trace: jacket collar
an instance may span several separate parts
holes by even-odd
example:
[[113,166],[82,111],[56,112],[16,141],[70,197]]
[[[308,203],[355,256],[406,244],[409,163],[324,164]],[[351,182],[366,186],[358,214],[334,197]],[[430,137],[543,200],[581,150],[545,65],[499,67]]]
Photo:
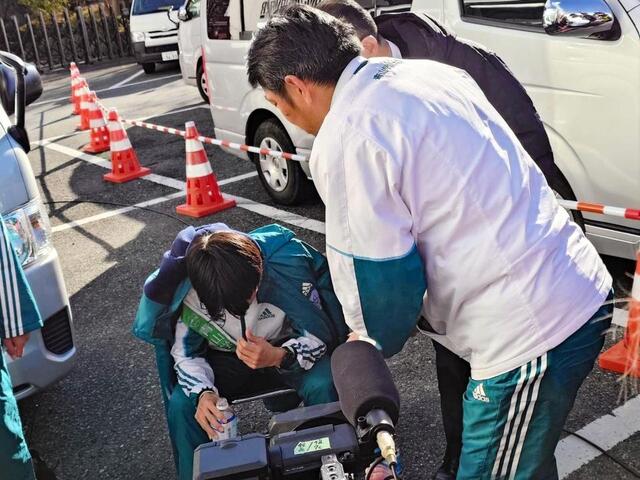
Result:
[[331,102],[331,106],[333,106],[341,94],[344,88],[351,78],[363,67],[368,63],[367,59],[361,56],[358,56],[351,60],[351,61],[343,71],[335,87]]

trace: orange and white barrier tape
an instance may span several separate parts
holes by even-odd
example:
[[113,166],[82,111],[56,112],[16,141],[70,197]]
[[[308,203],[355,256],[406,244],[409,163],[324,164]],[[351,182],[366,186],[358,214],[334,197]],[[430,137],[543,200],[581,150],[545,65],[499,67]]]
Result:
[[627,208],[615,207],[592,203],[559,199],[558,202],[564,208],[572,210],[577,210],[583,212],[600,214],[635,220],[640,220],[640,210]]
[[[198,135],[197,139],[201,142],[236,150],[287,159],[297,161],[306,161],[307,157],[303,155],[262,148],[217,139]],[[166,133],[185,137],[186,134],[184,130],[152,124],[147,122],[127,119],[120,117],[120,121],[127,124]],[[109,110],[99,103],[99,107],[106,112]]]

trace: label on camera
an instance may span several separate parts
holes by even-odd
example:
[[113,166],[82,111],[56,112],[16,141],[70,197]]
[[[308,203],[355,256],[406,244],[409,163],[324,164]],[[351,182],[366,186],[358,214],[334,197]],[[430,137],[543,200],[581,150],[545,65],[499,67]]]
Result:
[[323,437],[323,438],[300,442],[296,446],[294,450],[294,455],[301,455],[314,452],[331,449],[330,438],[328,437]]

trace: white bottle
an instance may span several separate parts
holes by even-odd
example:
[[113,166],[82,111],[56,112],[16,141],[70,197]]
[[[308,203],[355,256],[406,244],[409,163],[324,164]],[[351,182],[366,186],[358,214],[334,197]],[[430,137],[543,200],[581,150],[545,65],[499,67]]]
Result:
[[224,440],[234,438],[238,435],[237,430],[238,419],[234,412],[231,408],[226,398],[220,397],[217,402],[216,408],[224,414],[226,420],[222,424],[223,432],[217,432],[218,435],[217,440]]

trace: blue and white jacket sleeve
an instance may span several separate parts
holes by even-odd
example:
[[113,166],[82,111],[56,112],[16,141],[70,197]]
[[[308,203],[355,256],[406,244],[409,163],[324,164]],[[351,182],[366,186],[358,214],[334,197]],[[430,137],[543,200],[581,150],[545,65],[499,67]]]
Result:
[[[426,283],[423,263],[412,234],[412,216],[401,195],[402,173],[402,162],[376,141],[364,135],[357,129],[346,124],[335,147],[341,152],[333,152],[330,169],[319,165],[316,170],[321,174],[319,190],[326,206],[326,227],[327,257],[336,294],[342,305],[347,325],[355,332],[374,341],[387,358],[400,351],[414,329],[421,310]],[[318,163],[328,159],[319,157]]]
[[205,357],[208,346],[206,340],[197,333],[190,329],[179,319],[176,325],[175,337],[175,341],[171,350],[178,383],[187,397],[189,397],[195,404],[200,393],[205,390],[211,390],[217,393],[217,390],[214,384],[214,372]]
[[43,323],[36,303],[19,260],[10,242],[4,222],[0,215],[0,338],[10,338],[20,336],[42,327]]

